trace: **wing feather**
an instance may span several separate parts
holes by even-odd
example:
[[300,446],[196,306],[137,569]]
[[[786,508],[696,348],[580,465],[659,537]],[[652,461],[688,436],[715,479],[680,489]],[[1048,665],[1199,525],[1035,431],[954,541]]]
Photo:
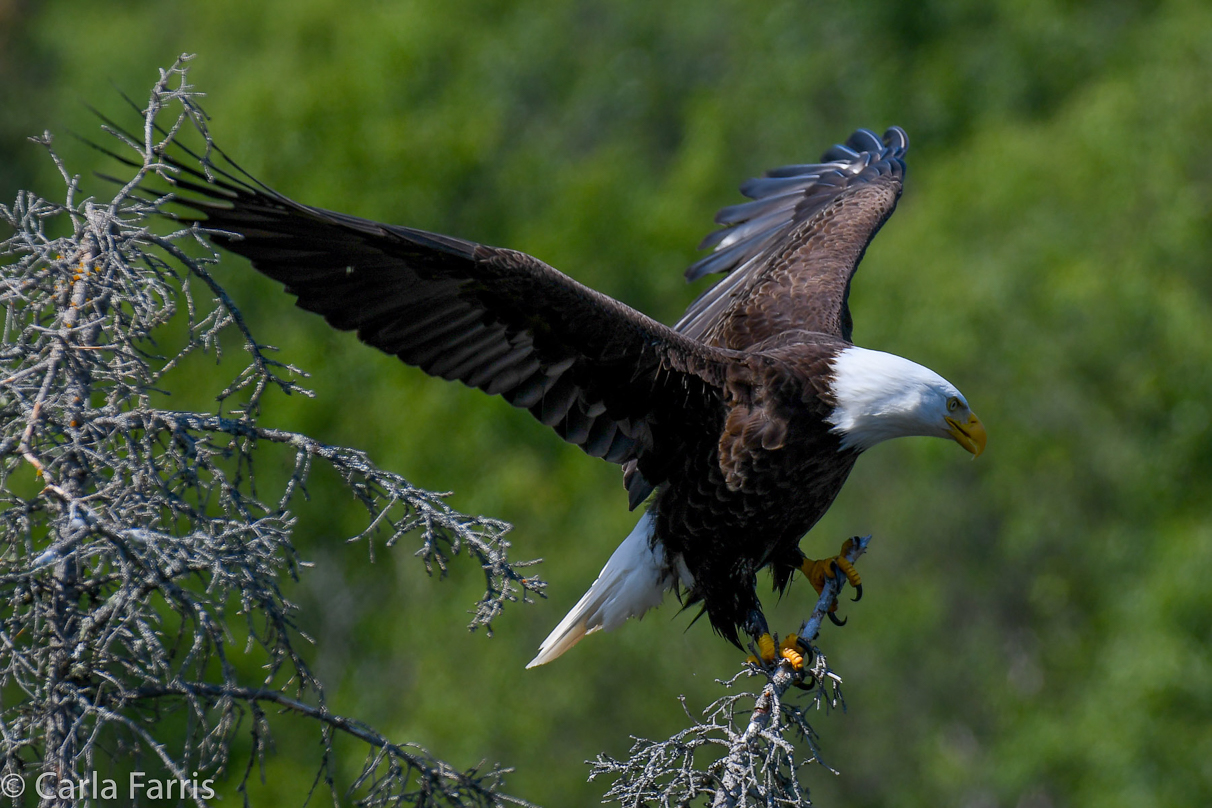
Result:
[[726,227],[707,236],[700,248],[714,248],[714,252],[686,270],[688,281],[717,272],[728,276],[694,301],[674,328],[685,334],[718,346],[741,350],[790,329],[817,331],[850,340],[851,328],[847,301],[850,281],[869,242],[894,209],[902,187],[908,139],[903,130],[893,126],[881,139],[868,130],[857,130],[846,143],[827,150],[820,163],[785,166],[742,184],[741,192],[755,201],[723,208],[715,219]]
[[571,279],[529,255],[410,228],[387,225],[298,203],[266,187],[234,165],[193,168],[182,159],[166,158],[178,170],[176,201],[202,215],[198,219],[218,245],[249,258],[259,271],[283,283],[301,308],[320,314],[336,329],[356,331],[359,339],[429,373],[504,397],[586,452],[615,463],[641,462],[653,445],[653,430],[663,430],[662,446],[678,447],[677,431],[685,428],[688,395],[709,409],[720,404],[730,365],[744,366],[741,354],[701,343]]
[[[818,331],[850,341],[852,326],[847,302],[850,281],[869,242],[894,209],[902,187],[908,138],[903,130],[893,126],[881,139],[868,130],[857,130],[846,142],[827,149],[819,163],[791,165],[773,169],[743,184],[740,192],[754,201],[722,208],[714,220],[725,227],[708,235],[699,246],[714,251],[685,270],[688,282],[717,272],[726,276],[697,298],[674,327],[681,333],[717,346],[743,350],[790,330]],[[646,499],[655,488],[633,460],[624,465],[624,480],[632,507]]]

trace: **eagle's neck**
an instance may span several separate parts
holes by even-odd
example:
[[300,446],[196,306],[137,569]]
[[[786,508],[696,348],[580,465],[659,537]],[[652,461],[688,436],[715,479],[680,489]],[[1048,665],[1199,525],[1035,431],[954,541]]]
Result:
[[953,386],[929,369],[896,355],[850,346],[839,353],[834,359],[832,388],[837,404],[828,419],[842,439],[842,449],[865,450],[887,439],[910,436],[941,436],[938,414]]

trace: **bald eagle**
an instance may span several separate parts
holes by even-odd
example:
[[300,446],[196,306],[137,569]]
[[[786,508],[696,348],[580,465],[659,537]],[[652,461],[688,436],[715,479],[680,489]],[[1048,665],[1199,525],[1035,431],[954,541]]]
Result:
[[677,324],[670,328],[523,253],[406,227],[384,224],[301,204],[270,189],[231,163],[192,167],[177,159],[179,197],[220,246],[249,258],[256,269],[284,284],[301,308],[320,314],[336,329],[356,331],[358,339],[434,376],[462,382],[526,410],[585,453],[622,466],[630,507],[649,506],[587,592],[543,643],[530,667],[552,661],[589,633],[611,629],[659,604],[670,589],[687,605],[700,603],[715,631],[739,646],[741,631],[756,639],[769,636],[756,591],[756,572],[768,566],[780,591],[807,562],[798,542],[829,508],[861,453],[881,441],[906,435],[951,438],[976,456],[985,446],[986,432],[957,388],[937,374],[907,359],[853,345],[847,301],[852,278],[870,240],[892,213],[902,190],[908,137],[894,126],[881,138],[864,129],[825,152],[820,162],[776,168],[740,187],[752,201],[722,209],[702,247],[713,251],[686,271],[689,281],[717,273],[724,277],[692,303]]

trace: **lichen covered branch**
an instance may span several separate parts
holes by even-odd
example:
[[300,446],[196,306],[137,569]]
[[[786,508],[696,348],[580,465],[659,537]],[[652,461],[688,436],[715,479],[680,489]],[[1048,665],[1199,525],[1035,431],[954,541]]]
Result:
[[[801,781],[800,769],[813,763],[829,768],[822,759],[816,733],[807,720],[807,711],[843,707],[840,677],[830,669],[823,653],[812,643],[846,580],[840,574],[826,580],[823,591],[798,636],[808,645],[804,668],[796,671],[785,659],[769,666],[751,665],[723,684],[730,689],[743,679],[755,678],[765,682],[759,692],[731,693],[710,704],[699,717],[684,706],[690,725],[663,742],[636,738],[625,761],[602,755],[593,762],[590,778],[609,777],[614,780],[604,799],[626,807],[654,805],[672,808],[696,804],[724,808],[810,805],[807,786]],[[845,556],[853,563],[866,551],[870,537],[855,538]],[[784,697],[793,686],[804,692],[799,702]]]
[[[394,743],[360,722],[333,714],[307,662],[286,584],[305,568],[292,540],[295,498],[304,491],[315,460],[332,467],[367,514],[367,527],[349,539],[392,546],[408,537],[425,567],[444,571],[454,556],[466,554],[485,571],[486,593],[474,607],[471,628],[490,626],[506,604],[541,595],[544,583],[523,573],[532,562],[512,562],[503,521],[458,514],[442,498],[374,465],[367,454],[260,424],[267,391],[307,395],[301,370],[272,358],[273,348],[256,340],[233,302],[207,268],[219,259],[194,227],[153,233],[170,198],[147,191],[146,178],[173,171],[160,157],[177,139],[193,137],[202,161],[211,148],[197,92],[188,84],[185,56],[156,81],[137,137],[107,126],[134,169],[111,200],[79,199],[79,183],[54,152],[49,134],[41,138],[67,185],[65,201],[57,204],[25,191],[0,211],[0,222],[13,232],[0,243],[0,595],[0,770],[19,774],[54,773],[67,780],[96,770],[100,757],[148,760],[173,778],[190,771],[223,776],[239,732],[252,738],[244,783],[269,746],[267,704],[315,721],[323,744],[318,777],[338,804],[498,805],[518,802],[501,792],[504,769],[459,771],[416,747]],[[218,365],[225,342],[242,345],[245,359],[218,392],[214,412],[161,409],[164,394],[204,356]],[[255,461],[267,451],[288,452],[294,468],[279,488],[258,490]],[[338,789],[336,737],[370,745],[365,766]],[[175,711],[185,715],[166,729],[165,716]]]

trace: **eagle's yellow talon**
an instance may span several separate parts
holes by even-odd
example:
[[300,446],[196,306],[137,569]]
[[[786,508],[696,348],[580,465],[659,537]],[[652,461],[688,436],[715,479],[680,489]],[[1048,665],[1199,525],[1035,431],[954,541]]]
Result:
[[758,651],[763,662],[768,663],[774,660],[776,656],[775,642],[773,637],[768,633],[763,633],[757,640]]
[[862,597],[862,585],[861,578],[850,561],[846,558],[846,554],[853,548],[853,539],[847,539],[843,544],[838,556],[826,559],[814,560],[805,558],[800,567],[801,571],[813,585],[818,594],[823,591],[824,584],[827,579],[834,579],[838,571],[844,575],[849,583],[856,591],[855,602]]
[[862,587],[861,578],[851,563],[844,557],[845,549],[843,547],[843,554],[838,556],[834,561],[839,571],[846,576],[848,583],[855,589],[856,594],[853,600],[856,601],[860,600],[862,596]]
[[852,563],[848,560],[847,556],[854,547],[854,538],[848,538],[843,544],[840,552],[838,556],[835,560],[839,568],[846,576],[848,581],[852,587],[856,589],[856,593],[855,602],[861,598],[862,586],[861,578],[855,569]]
[[844,556],[839,556],[834,560],[838,568],[846,577],[848,581],[852,586],[857,587],[861,585],[861,579],[854,567]]
[[818,560],[804,559],[800,567],[801,571],[819,594],[823,590],[825,579],[833,577],[830,568],[832,564],[832,559]]
[[796,672],[803,670],[804,664],[804,656],[799,645],[799,638],[795,633],[789,634],[776,646],[775,638],[770,633],[763,633],[756,641],[760,657],[750,654],[747,658],[747,662],[756,666],[765,667],[780,659],[787,660]]

